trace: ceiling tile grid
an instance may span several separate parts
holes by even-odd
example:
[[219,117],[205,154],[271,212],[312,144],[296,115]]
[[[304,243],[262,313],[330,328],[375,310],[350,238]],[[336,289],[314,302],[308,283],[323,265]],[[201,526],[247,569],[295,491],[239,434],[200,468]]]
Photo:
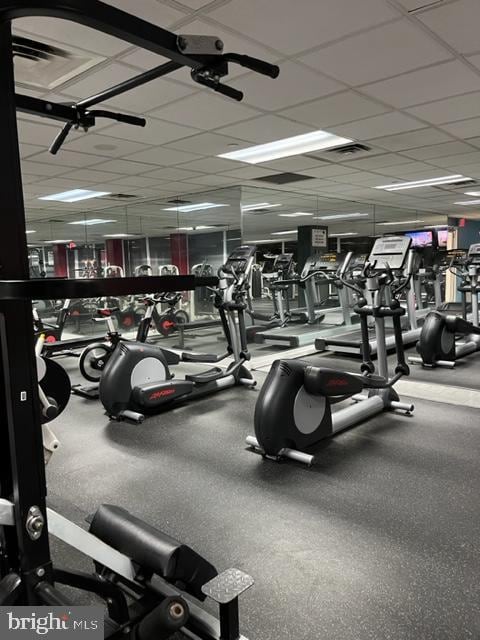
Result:
[[[146,198],[193,192],[237,184],[258,184],[254,179],[281,172],[299,172],[315,178],[309,182],[288,184],[278,189],[313,193],[357,194],[365,201],[392,203],[392,194],[370,189],[384,179],[396,181],[467,171],[476,179],[480,144],[480,43],[477,26],[480,13],[479,0],[454,0],[423,8],[420,0],[275,0],[275,16],[272,20],[272,0],[110,0],[110,4],[179,33],[216,34],[225,41],[225,49],[280,62],[281,75],[276,81],[233,66],[229,83],[245,92],[244,102],[234,103],[195,84],[185,69],[106,102],[105,106],[147,117],[145,129],[103,121],[88,133],[73,132],[58,156],[48,155],[47,148],[59,130],[55,123],[20,114],[19,129],[28,206],[39,206],[36,196],[42,190],[109,185],[119,190],[122,184]],[[15,30],[64,46],[72,46],[99,57],[100,63],[50,92],[38,90],[37,95],[66,100],[86,97],[163,62],[159,57],[72,23],[39,18],[19,20]],[[346,158],[331,154],[292,157],[255,166],[216,158],[220,153],[322,128],[370,146],[372,150]],[[395,194],[394,200],[413,207],[415,201],[431,200],[431,206],[447,206],[453,197],[447,193],[435,199],[424,189],[407,194]],[[85,208],[104,207],[104,202],[89,202]]]

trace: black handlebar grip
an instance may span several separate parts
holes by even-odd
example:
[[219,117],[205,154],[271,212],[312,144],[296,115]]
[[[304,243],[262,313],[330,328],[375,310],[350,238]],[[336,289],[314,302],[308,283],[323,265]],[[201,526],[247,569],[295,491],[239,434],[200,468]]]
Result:
[[220,83],[211,87],[215,91],[220,93],[239,102],[243,100],[244,94],[240,91],[234,88],[224,84]]
[[67,122],[60,131],[57,135],[52,143],[49,148],[49,152],[54,155],[59,151],[65,140],[70,132],[71,128],[73,127],[73,123]]
[[240,65],[244,67],[248,68],[255,72],[262,74],[275,79],[279,76],[280,70],[279,65],[274,65],[259,59],[246,55],[239,55],[237,60]]
[[116,113],[112,114],[112,118],[120,122],[136,126],[145,127],[146,123],[146,119],[135,116],[131,116],[126,114]]

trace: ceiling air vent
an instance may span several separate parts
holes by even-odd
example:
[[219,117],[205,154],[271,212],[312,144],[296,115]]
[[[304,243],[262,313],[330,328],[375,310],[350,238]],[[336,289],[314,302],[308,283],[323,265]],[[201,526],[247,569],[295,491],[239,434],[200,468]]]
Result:
[[253,180],[265,182],[273,184],[286,184],[308,180],[316,179],[312,176],[310,176],[286,172],[285,173],[275,174],[254,178]]
[[192,201],[179,198],[174,198],[166,201],[168,202],[166,203],[177,204],[191,204],[192,202]]
[[264,208],[260,208],[256,209],[253,209],[243,212],[248,214],[249,215],[266,215],[272,212],[271,208],[266,209]]
[[13,39],[13,49],[15,65],[15,78],[19,84],[36,89],[51,90],[82,73],[105,59],[100,57],[91,57],[82,52],[72,49],[63,49],[48,43],[35,40],[14,34]]
[[365,145],[358,143],[354,143],[352,144],[346,145],[327,151],[327,153],[331,154],[335,154],[344,156],[348,155],[352,155],[363,152],[367,152],[371,150],[371,148]]
[[437,186],[433,185],[430,187],[443,192],[456,193],[463,192],[465,187],[479,187],[480,185],[477,180],[471,179],[472,180],[465,181],[460,184],[454,183],[443,185]]
[[115,194],[109,194],[108,196],[104,196],[103,200],[104,199],[108,199],[121,200],[134,199],[139,197],[138,195],[130,194],[119,193]]

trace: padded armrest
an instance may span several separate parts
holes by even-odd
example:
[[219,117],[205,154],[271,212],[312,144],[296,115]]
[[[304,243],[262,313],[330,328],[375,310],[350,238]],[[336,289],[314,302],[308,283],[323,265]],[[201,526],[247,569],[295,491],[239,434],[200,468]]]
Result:
[[144,570],[158,575],[170,583],[178,585],[184,590],[199,599],[204,601],[205,597],[200,588],[218,574],[215,567],[189,547],[177,541],[161,531],[137,518],[124,509],[113,505],[101,505],[93,517],[89,530],[95,536],[130,558]]

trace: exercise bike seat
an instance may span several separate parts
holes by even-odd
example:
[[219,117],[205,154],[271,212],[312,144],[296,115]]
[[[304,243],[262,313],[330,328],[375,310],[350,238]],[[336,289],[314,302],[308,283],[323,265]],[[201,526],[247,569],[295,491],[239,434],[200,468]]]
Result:
[[196,374],[188,374],[185,376],[185,380],[198,384],[212,382],[221,378],[224,376],[224,371],[218,367],[213,368]]
[[218,575],[216,568],[192,549],[152,526],[135,517],[126,510],[118,506],[104,504],[100,506],[94,515],[89,529],[90,533],[131,559],[140,569],[139,573],[147,574],[155,574],[172,584],[181,585],[184,591],[203,601],[205,597],[201,590],[203,585]]
[[320,395],[333,397],[336,396],[347,396],[354,395],[361,392],[364,387],[361,377],[338,370],[327,368],[311,366],[306,366],[304,372],[304,386],[306,391],[312,395]]

